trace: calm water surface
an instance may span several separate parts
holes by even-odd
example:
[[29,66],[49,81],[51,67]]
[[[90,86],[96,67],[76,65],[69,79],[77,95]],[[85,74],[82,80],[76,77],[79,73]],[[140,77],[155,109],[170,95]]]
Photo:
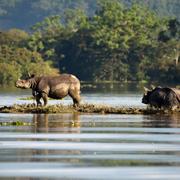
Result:
[[[112,115],[90,114],[6,114],[0,113],[0,122],[19,121],[28,122],[32,125],[22,126],[0,126],[0,179],[14,179],[18,180],[27,179],[31,180],[48,179],[77,180],[94,180],[98,179],[107,180],[152,180],[156,179],[167,180],[180,179],[180,114],[162,115]],[[109,89],[105,87],[100,90],[95,89],[82,92],[83,102],[104,104],[130,106],[142,106],[141,101],[142,92],[135,89],[124,89],[120,86],[119,90],[112,88]],[[0,91],[1,106],[16,103],[31,103],[34,101],[24,101],[18,99],[21,97],[26,97],[30,95],[30,91],[7,91]],[[69,97],[59,102],[64,104],[72,103]],[[60,101],[49,101],[51,105]]]
[[[108,83],[103,85],[96,85],[92,87],[86,88],[84,88],[80,91],[82,91],[81,95],[82,99],[82,103],[106,104],[108,105],[119,106],[145,106],[141,103],[142,93],[143,93],[141,89],[140,90],[134,85],[123,86],[120,84],[116,84],[112,86],[111,87]],[[0,106],[16,104],[32,103],[36,101],[31,100],[27,101],[28,100],[21,100],[21,98],[24,98],[32,96],[31,94],[32,94],[30,90],[25,90],[14,88],[16,89],[9,89],[5,88],[0,90],[0,97],[1,101],[0,102]],[[67,104],[72,104],[72,101],[70,97],[67,97],[62,100],[51,100],[47,103],[50,104],[57,104],[61,103],[66,105]]]

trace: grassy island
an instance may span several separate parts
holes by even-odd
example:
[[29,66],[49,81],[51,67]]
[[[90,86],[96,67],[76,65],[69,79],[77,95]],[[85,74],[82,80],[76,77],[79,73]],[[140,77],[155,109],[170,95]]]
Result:
[[36,104],[25,104],[21,105],[15,104],[16,105],[8,106],[4,106],[0,108],[0,113],[41,113],[45,114],[52,113],[76,113],[74,112],[81,113],[91,113],[110,114],[155,114],[180,113],[180,109],[175,110],[175,111],[160,109],[154,109],[135,107],[130,107],[114,106],[103,105],[87,104],[83,104],[78,107],[75,108],[71,105],[64,105],[60,104],[56,105],[51,105],[44,107],[38,107],[34,105]]

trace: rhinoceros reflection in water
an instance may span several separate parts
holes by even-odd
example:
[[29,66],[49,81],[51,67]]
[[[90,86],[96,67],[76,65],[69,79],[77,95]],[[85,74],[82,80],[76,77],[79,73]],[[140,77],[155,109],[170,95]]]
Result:
[[163,87],[156,87],[151,90],[145,88],[145,92],[143,97],[142,99],[142,103],[146,104],[150,104],[148,105],[158,108],[165,108],[174,110],[175,109],[180,107],[180,89],[175,88]]
[[62,114],[33,114],[33,122],[34,126],[31,128],[33,128],[35,132],[45,132],[56,131],[66,133],[80,133],[80,128],[81,124],[80,121],[80,117],[78,113],[74,113],[66,114],[60,113]]
[[159,127],[166,128],[170,128],[168,127],[175,128],[179,128],[180,120],[180,114],[178,113],[168,113],[163,114],[157,114],[151,115],[153,114],[149,115],[143,116],[143,127],[148,127],[157,128],[157,131]]
[[24,89],[31,88],[33,93],[33,94],[36,98],[37,105],[41,105],[40,99],[42,98],[44,102],[44,105],[47,105],[48,99],[48,97],[56,99],[61,99],[68,95],[73,99],[74,106],[79,105],[80,101],[80,82],[76,76],[69,74],[62,74],[62,75],[51,77],[53,76],[42,76],[38,77],[34,76],[34,75],[27,79],[23,80],[19,79],[16,83],[16,87],[19,88],[26,88]]

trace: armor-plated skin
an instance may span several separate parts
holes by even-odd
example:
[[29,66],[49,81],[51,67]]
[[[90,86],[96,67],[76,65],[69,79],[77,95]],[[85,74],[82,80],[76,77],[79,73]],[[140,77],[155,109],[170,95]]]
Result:
[[180,89],[165,87],[157,87],[152,90],[147,90],[146,88],[144,95],[142,99],[142,103],[147,104],[148,104],[153,107],[160,108],[165,108],[174,110],[175,109],[180,107]]
[[45,107],[47,105],[48,97],[56,99],[61,99],[68,95],[73,99],[74,106],[79,105],[80,101],[80,81],[74,75],[68,74],[61,74],[63,75],[55,76],[42,76],[38,77],[34,76],[28,79],[24,80],[18,80],[16,83],[16,87],[19,88],[26,88],[24,89],[30,88],[32,89],[32,93],[36,98],[37,105],[41,105],[40,99],[43,98],[44,103]]

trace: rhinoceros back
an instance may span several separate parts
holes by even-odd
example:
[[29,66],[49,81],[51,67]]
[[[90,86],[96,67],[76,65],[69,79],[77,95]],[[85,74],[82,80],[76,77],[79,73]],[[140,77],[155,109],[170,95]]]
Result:
[[69,92],[69,90],[73,89],[75,91],[80,91],[80,83],[78,79],[73,75],[69,74],[63,74],[59,76],[50,77],[52,76],[47,76],[41,77],[41,79],[38,86],[38,90],[46,93],[50,96],[48,97],[57,98],[62,98],[66,96]]
[[171,90],[175,93],[177,98],[180,104],[180,89],[175,88],[171,88]]

